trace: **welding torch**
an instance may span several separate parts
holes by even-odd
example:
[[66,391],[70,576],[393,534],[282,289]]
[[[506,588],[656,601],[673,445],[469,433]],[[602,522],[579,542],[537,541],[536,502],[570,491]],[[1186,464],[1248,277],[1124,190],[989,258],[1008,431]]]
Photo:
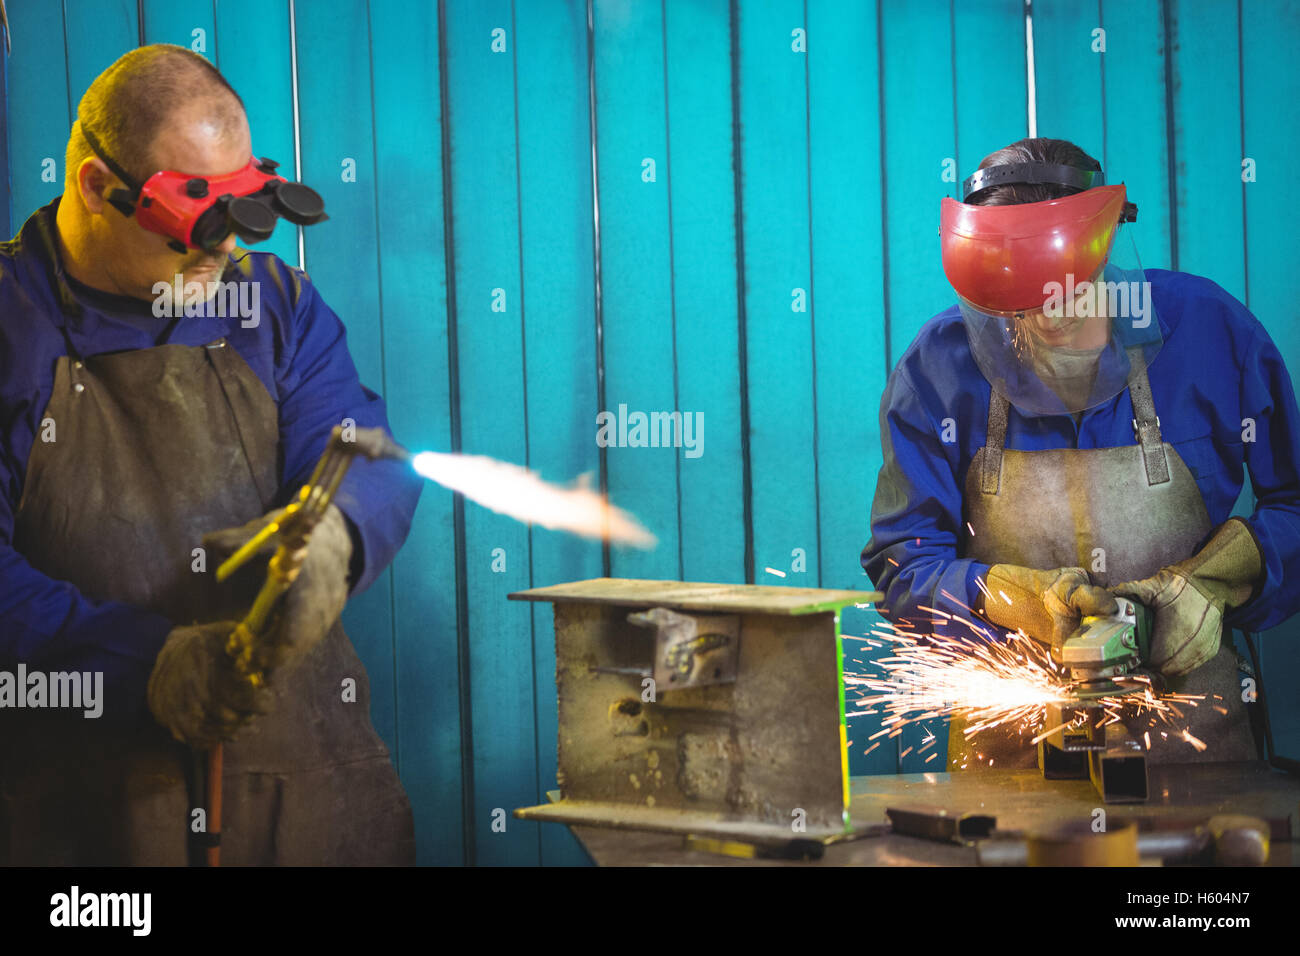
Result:
[[310,478],[287,507],[225,561],[216,571],[217,582],[224,581],[262,549],[271,538],[278,535],[278,546],[268,565],[266,579],[250,610],[228,639],[226,650],[234,661],[237,673],[255,687],[265,684],[265,672],[273,657],[274,647],[268,647],[262,639],[280,599],[297,579],[306,556],[311,534],[325,514],[354,459],[359,455],[371,460],[411,460],[411,454],[379,428],[344,428],[336,426]]
[[[300,489],[293,501],[217,568],[216,579],[221,583],[258,553],[269,540],[278,535],[278,546],[269,561],[265,580],[250,609],[227,639],[226,649],[239,676],[255,687],[265,686],[267,672],[275,659],[276,647],[264,640],[281,599],[296,580],[306,559],[311,534],[325,515],[354,459],[410,461],[413,456],[380,428],[336,427],[308,482]],[[209,751],[207,782],[209,843],[206,858],[209,866],[219,866],[222,794],[223,750],[219,742]]]

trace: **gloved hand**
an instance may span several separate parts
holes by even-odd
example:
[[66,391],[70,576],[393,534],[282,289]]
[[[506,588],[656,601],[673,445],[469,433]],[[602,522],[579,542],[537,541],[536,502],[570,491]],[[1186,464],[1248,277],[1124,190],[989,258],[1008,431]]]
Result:
[[1150,664],[1166,676],[1179,677],[1207,663],[1219,651],[1223,618],[1226,610],[1245,604],[1264,577],[1263,559],[1253,534],[1246,523],[1234,517],[1218,527],[1206,545],[1193,557],[1163,569],[1148,578],[1117,585],[1111,590],[1147,605],[1154,613]]
[[258,715],[270,710],[273,694],[266,686],[256,688],[236,673],[233,661],[225,651],[226,641],[235,628],[235,622],[218,622],[173,628],[156,660],[147,687],[148,706],[155,719],[170,731],[177,740],[199,749],[209,749],[218,742],[233,738],[237,731]]
[[[278,612],[265,638],[270,653],[269,668],[282,668],[295,664],[321,641],[341,615],[349,593],[348,575],[352,553],[352,542],[345,518],[337,507],[330,505],[312,533],[305,558],[297,578],[281,599]],[[215,532],[203,537],[204,546],[221,560],[233,553],[267,524],[280,516],[282,509],[278,509],[239,527]],[[273,535],[262,548],[262,553],[272,553],[279,543]]]
[[1083,615],[1113,615],[1118,609],[1114,596],[1103,588],[1091,584],[1087,573],[1081,568],[1062,568],[1044,571],[1000,563],[991,567],[984,581],[993,598],[985,596],[981,608],[988,620],[1010,631],[1023,630],[1028,636],[1051,646],[1060,646],[1077,628]]

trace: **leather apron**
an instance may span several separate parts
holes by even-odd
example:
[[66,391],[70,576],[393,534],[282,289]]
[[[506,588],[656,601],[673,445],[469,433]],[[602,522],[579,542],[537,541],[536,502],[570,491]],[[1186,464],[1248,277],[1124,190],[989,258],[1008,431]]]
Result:
[[[259,584],[258,568],[232,586],[215,584],[215,562],[196,572],[194,552],[206,532],[243,524],[275,506],[279,468],[278,407],[252,369],[224,340],[197,347],[173,345],[80,358],[74,354],[59,358],[46,418],[55,422],[55,441],[34,443],[16,518],[14,546],[39,572],[71,584],[92,600],[124,602],[163,615],[177,625],[243,617]],[[224,747],[222,864],[409,864],[415,862],[411,808],[383,744],[370,724],[368,676],[338,623],[297,668],[274,676],[275,705]],[[0,863],[51,865],[185,865],[195,851],[191,836],[199,760],[147,716],[131,724],[64,713],[10,710],[0,720]],[[344,701],[343,681],[355,680],[355,702]]]
[[[1111,448],[1023,451],[1004,449],[1009,403],[995,389],[991,395],[986,445],[976,453],[965,478],[964,517],[969,524],[962,534],[961,555],[988,564],[1004,563],[1042,570],[1076,566],[1088,570],[1094,583],[1105,587],[1149,576],[1192,555],[1211,529],[1207,508],[1191,473],[1175,449],[1162,440],[1144,363],[1133,360],[1128,383],[1138,444]],[[1148,714],[1126,720],[1128,731],[1140,742],[1150,733],[1149,761],[1158,763],[1255,760],[1255,746],[1241,696],[1236,654],[1227,640],[1208,663],[1182,678],[1169,682],[1169,691],[1205,697],[1170,725]],[[1037,767],[1037,746],[1031,742],[1039,729],[996,727],[965,738],[965,720],[955,717],[950,724],[948,769],[1003,768]],[[1183,727],[1208,746],[1200,752],[1180,736]],[[1093,571],[1100,566],[1094,549],[1103,549],[1105,571]]]

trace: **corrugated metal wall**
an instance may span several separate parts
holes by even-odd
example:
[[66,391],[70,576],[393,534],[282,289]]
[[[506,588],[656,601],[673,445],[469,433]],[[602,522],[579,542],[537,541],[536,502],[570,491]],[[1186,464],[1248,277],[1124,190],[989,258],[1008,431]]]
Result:
[[[396,434],[411,447],[456,448],[524,463],[557,481],[590,472],[661,537],[654,553],[612,550],[514,523],[428,488],[406,547],[389,573],[347,610],[346,623],[371,672],[375,722],[392,747],[416,810],[422,862],[571,863],[583,858],[565,830],[511,820],[497,833],[493,812],[539,801],[555,780],[554,662],[549,610],[505,601],[508,591],[598,575],[869,588],[858,564],[880,455],[876,411],[888,370],[924,321],[951,302],[937,254],[937,204],[986,153],[1028,134],[1025,8],[1020,0],[764,0],[600,0],[591,4],[553,0],[260,0],[9,0],[14,47],[5,72],[8,232],[62,189],[64,144],[78,98],[97,73],[137,42],[172,42],[199,49],[219,66],[248,103],[255,151],[278,159],[324,194],[332,220],[303,235],[304,265],[346,324],[361,377],[387,397]],[[1037,0],[1032,4],[1038,134],[1076,140],[1143,206],[1137,237],[1148,264],[1207,274],[1247,303],[1270,329],[1294,371],[1300,368],[1300,325],[1286,276],[1294,246],[1288,216],[1300,203],[1294,50],[1300,47],[1300,4],[1293,0]],[[596,446],[596,412],[702,412],[704,451]],[[906,735],[891,748],[852,747],[854,773],[919,769]],[[1286,690],[1300,678],[1293,645],[1273,634],[1265,647],[1271,685]],[[1300,706],[1278,699],[1274,719],[1300,740]],[[299,237],[285,228],[266,247],[297,262]],[[864,633],[869,613],[849,611],[845,633]],[[849,734],[862,740],[875,728],[856,722]]]

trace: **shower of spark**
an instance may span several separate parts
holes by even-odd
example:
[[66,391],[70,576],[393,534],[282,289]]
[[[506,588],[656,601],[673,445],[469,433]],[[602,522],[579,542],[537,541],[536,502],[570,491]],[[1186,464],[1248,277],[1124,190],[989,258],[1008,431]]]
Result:
[[[964,717],[966,739],[997,726],[1032,734],[1034,743],[1061,728],[1043,726],[1048,705],[1079,703],[1070,692],[1070,681],[1043,644],[1018,631],[1002,641],[995,640],[995,628],[977,622],[973,610],[969,618],[922,606],[919,610],[934,616],[926,622],[877,623],[868,637],[844,637],[888,653],[865,661],[846,650],[845,689],[860,695],[847,716],[879,715],[882,728],[868,738],[872,750],[885,740],[900,736],[906,726],[920,726],[925,732],[918,754],[937,743],[928,723],[952,716]],[[1139,691],[1089,701],[1108,724],[1146,714],[1172,730],[1171,736],[1201,750],[1206,745],[1190,734],[1182,721],[1186,708],[1198,706],[1200,695],[1155,694],[1147,678],[1135,675],[1131,680],[1146,684]],[[958,626],[960,634],[932,633],[932,628]],[[970,611],[945,590],[944,597]],[[853,673],[850,660],[862,667]],[[1143,734],[1149,750],[1150,733]]]
[[489,509],[520,521],[584,536],[649,549],[655,546],[657,539],[630,514],[612,505],[584,479],[568,487],[550,484],[528,469],[488,457],[425,451],[412,456],[411,464],[419,474]]

